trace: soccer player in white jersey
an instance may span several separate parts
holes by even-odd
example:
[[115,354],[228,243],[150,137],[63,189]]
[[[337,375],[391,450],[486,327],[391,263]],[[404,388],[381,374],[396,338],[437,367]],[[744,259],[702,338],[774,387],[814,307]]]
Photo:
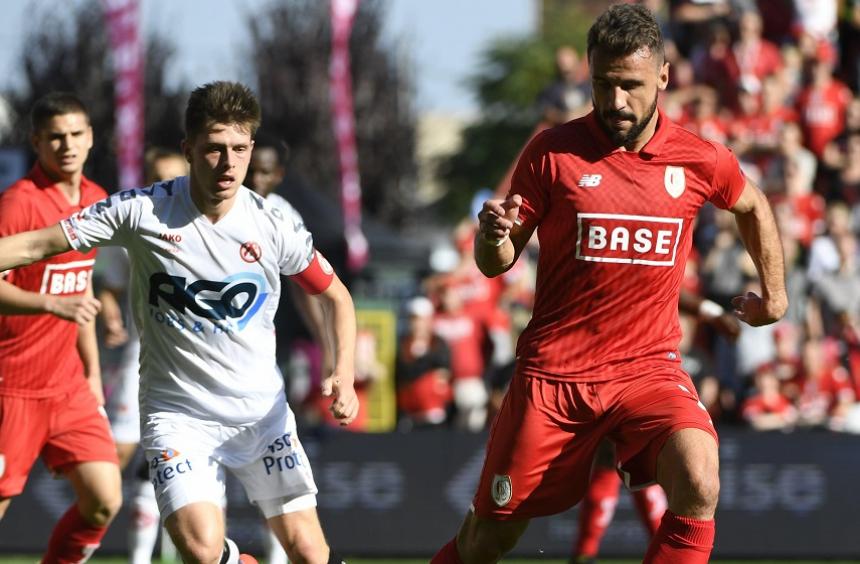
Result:
[[213,82],[192,91],[186,112],[183,152],[190,165],[190,176],[116,194],[51,227],[0,239],[0,271],[37,261],[64,251],[108,245],[125,246],[131,259],[133,313],[141,334],[141,437],[163,521],[185,563],[240,563],[238,547],[226,537],[220,502],[224,489],[224,469],[229,469],[242,483],[250,499],[260,507],[293,562],[323,563],[334,561],[315,511],[317,488],[295,428],[295,419],[284,400],[283,381],[275,368],[275,342],[272,320],[278,301],[281,274],[289,276],[310,293],[318,295],[325,311],[335,363],[332,373],[323,381],[324,394],[332,396],[331,411],[345,425],[354,420],[359,408],[354,389],[355,314],[351,296],[314,246],[307,230],[266,203],[243,185],[260,117],[259,103],[247,88],[237,83]]

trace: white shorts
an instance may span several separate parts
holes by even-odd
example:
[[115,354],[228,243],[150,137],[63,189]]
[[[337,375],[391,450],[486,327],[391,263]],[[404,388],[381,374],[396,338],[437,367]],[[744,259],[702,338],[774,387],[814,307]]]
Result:
[[134,444],[140,442],[140,417],[138,393],[139,389],[139,358],[140,345],[137,338],[129,341],[123,350],[119,364],[109,377],[105,379],[106,388],[110,388],[105,407],[110,421],[112,433],[116,442],[120,444]]
[[258,505],[266,518],[315,507],[317,489],[307,457],[297,435],[294,415],[284,401],[282,409],[275,409],[263,419],[253,424],[241,426],[229,426],[197,419],[182,414],[161,412],[146,416],[141,443],[149,466],[150,479],[154,487],[162,520],[181,507],[196,502],[207,501],[219,506],[225,494],[225,468],[230,470],[241,482],[250,501]]

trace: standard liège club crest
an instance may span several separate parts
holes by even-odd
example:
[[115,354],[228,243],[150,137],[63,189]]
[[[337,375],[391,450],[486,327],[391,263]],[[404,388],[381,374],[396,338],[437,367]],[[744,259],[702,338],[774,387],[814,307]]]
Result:
[[683,167],[675,166],[667,166],[664,175],[664,186],[669,195],[676,199],[680,197],[685,190],[685,172]]
[[506,475],[495,475],[491,487],[491,495],[496,505],[502,507],[509,503],[512,498],[512,485],[510,476]]

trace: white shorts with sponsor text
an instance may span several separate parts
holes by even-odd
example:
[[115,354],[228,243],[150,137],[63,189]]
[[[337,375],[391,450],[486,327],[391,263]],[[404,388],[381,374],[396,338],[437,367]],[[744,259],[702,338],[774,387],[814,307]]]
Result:
[[151,414],[145,418],[141,443],[149,466],[150,479],[153,484],[162,520],[181,507],[196,502],[207,501],[219,506],[225,494],[225,469],[231,471],[241,482],[249,499],[260,507],[267,518],[280,514],[315,507],[317,490],[307,456],[297,436],[295,418],[287,404],[283,402],[283,409],[275,409],[259,422],[250,425],[230,426],[204,421],[181,414],[163,412]]

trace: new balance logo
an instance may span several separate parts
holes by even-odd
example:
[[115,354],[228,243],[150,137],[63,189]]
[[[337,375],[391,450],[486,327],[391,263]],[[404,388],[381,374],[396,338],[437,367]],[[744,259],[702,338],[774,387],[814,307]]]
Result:
[[581,187],[594,188],[600,185],[602,178],[602,174],[584,174],[578,182],[578,186]]

